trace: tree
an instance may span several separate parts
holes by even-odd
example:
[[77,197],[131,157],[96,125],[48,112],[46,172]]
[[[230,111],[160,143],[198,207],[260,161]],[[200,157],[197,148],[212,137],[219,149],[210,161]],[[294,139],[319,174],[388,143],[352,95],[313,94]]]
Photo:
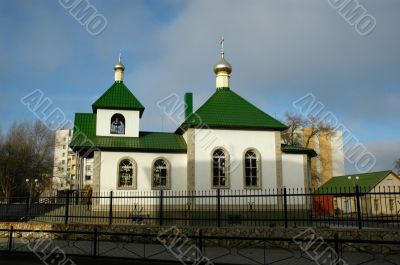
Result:
[[[334,134],[335,130],[334,126],[316,116],[311,116],[305,117],[301,115],[286,113],[285,116],[287,126],[288,124],[288,129],[282,132],[282,138],[284,143],[287,144],[310,148],[315,148],[312,143],[314,138],[318,136],[318,140],[327,139]],[[332,167],[330,160],[326,158],[327,157],[318,153],[318,157],[311,158],[311,186],[314,188],[318,187],[321,183],[332,175],[330,168]],[[320,161],[320,171],[318,170],[317,161]]]
[[28,186],[25,180],[29,178],[31,182],[35,179],[38,179],[39,186],[37,188],[37,192],[42,192],[48,185],[51,179],[53,166],[54,132],[48,129],[42,122],[38,121],[32,124],[25,122],[12,124],[9,129],[6,135],[1,135],[0,140],[0,194],[7,202],[14,194],[18,195],[28,191]]
[[309,117],[309,121],[305,123],[307,128],[309,129],[309,133],[306,138],[305,145],[305,147],[309,147],[311,139],[315,136],[319,135],[317,134],[331,135],[335,132],[335,128],[329,123],[325,121],[320,119],[321,118],[314,116]]
[[31,157],[30,164],[31,166],[30,171],[32,179],[38,179],[41,184],[38,190],[42,191],[50,185],[52,177],[53,169],[54,147],[54,143],[55,137],[54,132],[48,128],[41,122],[36,122],[31,129],[31,133],[29,136],[29,141],[31,145]]
[[397,174],[400,174],[400,159],[399,159],[395,161],[395,165],[394,169],[397,171]]
[[[285,144],[296,145],[298,146],[309,147],[311,142],[312,138],[320,134],[332,135],[335,131],[335,128],[329,123],[323,120],[316,116],[311,116],[306,118],[299,114],[286,113],[285,118],[288,129],[282,133],[282,139]],[[304,131],[307,130],[307,133]]]
[[298,115],[289,113],[285,113],[285,118],[288,129],[283,132],[282,135],[282,140],[283,140],[285,144],[296,145],[301,145],[301,138],[297,133],[297,131],[301,128],[305,126],[305,121],[301,115]]

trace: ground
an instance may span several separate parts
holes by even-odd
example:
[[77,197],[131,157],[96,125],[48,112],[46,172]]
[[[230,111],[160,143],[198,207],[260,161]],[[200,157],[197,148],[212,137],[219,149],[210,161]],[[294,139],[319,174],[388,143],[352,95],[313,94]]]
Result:
[[[180,262],[154,261],[143,261],[128,259],[104,258],[105,257],[98,258],[88,257],[84,257],[72,256],[71,259],[77,265],[83,264],[88,265],[108,265],[112,264],[125,265],[129,264],[130,265],[140,265],[144,264],[148,265],[175,264],[181,264]],[[34,255],[33,254],[17,253],[0,253],[0,265],[41,265],[46,264]],[[56,264],[48,263],[47,265],[58,265]],[[67,265],[73,265],[72,263]]]

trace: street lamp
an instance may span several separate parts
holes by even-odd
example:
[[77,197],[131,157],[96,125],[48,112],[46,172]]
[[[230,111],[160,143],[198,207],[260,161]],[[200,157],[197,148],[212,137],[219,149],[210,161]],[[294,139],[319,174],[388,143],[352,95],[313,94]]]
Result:
[[[352,179],[353,183],[353,187],[355,187],[355,197],[353,199],[356,206],[356,208],[358,216],[358,220],[361,220],[361,212],[359,194],[359,189],[358,184],[359,176],[355,176],[355,178],[352,178],[352,176],[348,176],[348,180],[351,181]],[[359,227],[361,230],[361,223],[359,223]],[[350,209],[352,209],[351,207],[350,205]]]
[[359,178],[359,176],[357,176],[354,178],[351,177],[353,176],[348,176],[348,179],[349,181],[353,180],[353,186],[356,186],[358,182]]
[[30,208],[32,198],[32,194],[34,186],[35,184],[35,188],[37,188],[39,184],[39,180],[35,178],[34,181],[31,181],[31,180],[27,178],[26,180],[25,180],[28,186],[29,190],[29,198],[28,205]]

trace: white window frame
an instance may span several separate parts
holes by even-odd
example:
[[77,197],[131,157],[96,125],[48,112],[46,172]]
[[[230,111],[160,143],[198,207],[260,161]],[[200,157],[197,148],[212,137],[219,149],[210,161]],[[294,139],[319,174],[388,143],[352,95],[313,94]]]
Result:
[[[129,157],[124,157],[120,159],[117,164],[117,181],[116,185],[118,190],[133,190],[137,189],[137,164],[135,160],[133,158]],[[130,186],[120,186],[120,166],[123,161],[124,161],[127,160],[132,164],[132,185]]]
[[[244,151],[243,156],[243,185],[245,189],[259,189],[262,187],[261,180],[261,169],[262,171],[261,155],[259,151],[255,148],[248,148]],[[256,158],[256,177],[257,185],[246,185],[246,177],[247,179],[246,172],[246,157],[249,152],[253,152],[255,154]]]
[[[230,155],[228,151],[223,147],[217,147],[212,150],[211,155],[210,164],[211,162],[211,185],[212,189],[229,189],[230,187]],[[225,161],[224,163],[225,185],[214,185],[214,154],[219,150],[220,150],[224,153],[224,157]],[[220,176],[216,176],[220,178],[222,177]]]
[[[167,190],[171,189],[171,165],[169,161],[169,160],[164,157],[158,157],[152,161],[151,172],[151,185],[153,190]],[[160,160],[161,160],[165,163],[166,175],[166,184],[165,186],[155,185],[155,163]]]

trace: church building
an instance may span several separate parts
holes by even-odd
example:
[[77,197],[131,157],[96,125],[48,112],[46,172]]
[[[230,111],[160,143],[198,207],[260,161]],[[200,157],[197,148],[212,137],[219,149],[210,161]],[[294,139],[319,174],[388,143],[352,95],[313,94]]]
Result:
[[165,190],[186,191],[193,191],[223,189],[238,190],[254,190],[284,188],[309,188],[311,184],[310,175],[310,158],[317,155],[313,149],[284,145],[281,140],[281,132],[288,127],[264,112],[236,93],[230,83],[232,68],[225,58],[222,44],[220,61],[214,66],[216,89],[210,90],[210,98],[194,112],[191,93],[185,94],[186,117],[183,123],[173,132],[140,131],[140,124],[145,108],[123,81],[124,67],[121,60],[114,66],[115,74],[115,81],[109,89],[92,104],[92,113],[75,113],[73,138],[70,146],[77,154],[79,166],[78,178],[83,179],[86,160],[93,160],[93,192],[114,192],[114,194],[139,191]]

